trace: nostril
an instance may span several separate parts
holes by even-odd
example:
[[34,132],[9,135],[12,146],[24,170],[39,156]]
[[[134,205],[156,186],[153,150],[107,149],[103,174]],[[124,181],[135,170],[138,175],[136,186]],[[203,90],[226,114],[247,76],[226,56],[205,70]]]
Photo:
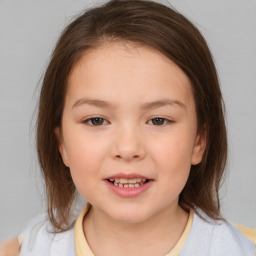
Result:
[[130,159],[134,158],[137,159],[141,157],[139,155],[135,155],[131,157],[124,156],[118,155],[116,155],[116,158],[132,158]]

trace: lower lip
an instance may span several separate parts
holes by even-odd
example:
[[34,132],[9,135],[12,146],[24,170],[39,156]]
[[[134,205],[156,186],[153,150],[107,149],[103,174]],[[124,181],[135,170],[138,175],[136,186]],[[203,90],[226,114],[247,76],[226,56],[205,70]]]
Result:
[[110,182],[107,180],[105,180],[106,183],[109,189],[116,194],[122,197],[130,198],[131,197],[135,197],[140,195],[148,189],[149,189],[153,182],[152,180],[149,181],[143,185],[139,186],[140,187],[129,188],[119,187],[114,185]]

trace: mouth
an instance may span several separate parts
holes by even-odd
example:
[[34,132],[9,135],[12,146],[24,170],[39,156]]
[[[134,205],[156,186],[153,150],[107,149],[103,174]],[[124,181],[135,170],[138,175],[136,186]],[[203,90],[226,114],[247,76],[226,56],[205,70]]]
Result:
[[115,178],[113,179],[108,179],[106,180],[114,185],[114,186],[122,188],[136,188],[142,186],[150,181],[150,179],[132,178],[133,179],[119,178]]
[[129,174],[119,173],[121,174],[114,175],[105,179],[106,184],[109,189],[116,194],[122,197],[134,197],[138,196],[142,194],[152,186],[154,180],[144,176],[137,174]]

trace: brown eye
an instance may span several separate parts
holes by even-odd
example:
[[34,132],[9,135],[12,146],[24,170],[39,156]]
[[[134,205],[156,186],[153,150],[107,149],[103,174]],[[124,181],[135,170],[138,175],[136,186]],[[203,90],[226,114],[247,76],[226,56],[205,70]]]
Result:
[[99,117],[93,117],[95,118],[91,118],[84,121],[84,123],[88,123],[92,126],[99,126],[103,125],[105,120],[103,118]]
[[155,125],[160,126],[171,122],[171,121],[165,118],[157,117],[150,120],[151,122],[152,120],[152,124]]

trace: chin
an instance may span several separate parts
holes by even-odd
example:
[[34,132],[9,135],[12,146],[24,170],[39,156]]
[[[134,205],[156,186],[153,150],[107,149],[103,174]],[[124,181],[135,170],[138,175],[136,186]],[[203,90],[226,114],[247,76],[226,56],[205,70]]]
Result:
[[150,218],[149,214],[142,210],[141,208],[137,207],[136,208],[130,209],[125,208],[123,209],[113,209],[113,212],[110,212],[108,213],[110,218],[112,218],[115,222],[126,223],[132,223],[136,224],[137,223],[141,223],[145,221],[149,218]]

